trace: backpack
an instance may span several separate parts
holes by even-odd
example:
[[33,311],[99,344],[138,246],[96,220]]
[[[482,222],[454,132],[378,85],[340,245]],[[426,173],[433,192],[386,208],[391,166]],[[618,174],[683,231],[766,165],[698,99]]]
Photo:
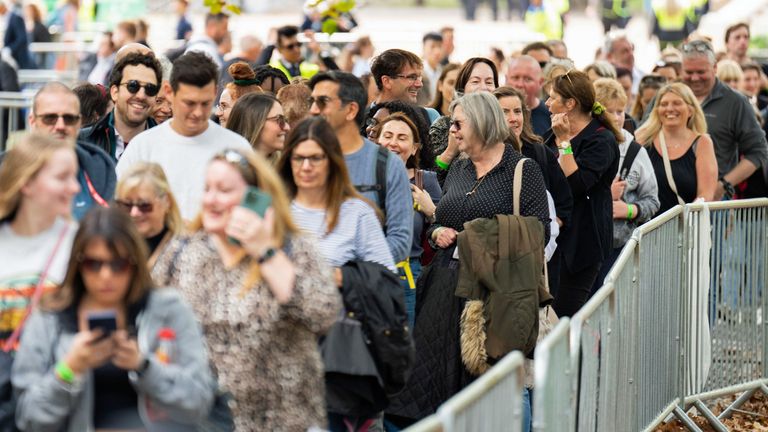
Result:
[[[388,160],[390,153],[387,149],[382,146],[378,146],[377,156],[374,164],[375,180],[375,184],[371,185],[355,185],[355,188],[361,193],[369,192],[373,191],[376,192],[379,207],[386,218],[386,208],[387,180],[386,173]],[[386,225],[383,229],[386,235]]]
[[629,173],[633,162],[639,152],[641,148],[640,144],[633,140],[629,144],[628,148],[626,153],[621,167],[619,171],[620,180],[625,180]]
[[374,263],[353,261],[342,266],[344,284],[342,295],[345,309],[361,322],[363,331],[367,338],[368,349],[373,357],[386,394],[391,395],[399,392],[405,387],[415,360],[415,349],[404,301],[403,290],[397,275],[382,265]]

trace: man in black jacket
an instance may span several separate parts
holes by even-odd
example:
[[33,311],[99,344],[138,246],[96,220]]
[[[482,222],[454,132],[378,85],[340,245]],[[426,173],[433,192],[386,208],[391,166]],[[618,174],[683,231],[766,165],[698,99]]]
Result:
[[[56,138],[75,141],[81,124],[80,103],[75,93],[64,84],[57,82],[51,82],[42,87],[35,96],[32,109],[28,119],[31,130],[48,134]],[[75,148],[78,160],[78,180],[81,190],[75,198],[73,204],[73,218],[80,219],[92,205],[105,205],[113,198],[116,185],[115,165],[111,158],[103,151],[95,146],[82,141],[78,141]]]
[[138,53],[132,53],[118,60],[110,76],[110,85],[109,90],[111,98],[115,105],[113,110],[93,125],[81,130],[79,136],[80,140],[93,143],[109,154],[113,160],[117,161],[120,157],[129,143],[135,136],[147,129],[154,127],[157,123],[150,117],[162,80],[162,69],[160,63],[153,55]]

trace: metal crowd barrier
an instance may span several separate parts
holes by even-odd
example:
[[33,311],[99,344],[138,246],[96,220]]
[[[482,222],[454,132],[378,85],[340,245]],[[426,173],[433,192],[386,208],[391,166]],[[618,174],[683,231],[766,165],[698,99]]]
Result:
[[34,94],[19,92],[0,92],[0,151],[5,151],[7,148],[7,141],[9,137],[13,133],[19,129],[19,123],[23,121],[26,126],[27,121],[24,115],[25,111],[31,108]]
[[[535,352],[535,385],[533,393],[533,430],[538,431],[611,431],[652,430],[673,416],[693,431],[699,430],[686,414],[693,408],[718,431],[726,430],[720,421],[742,405],[757,390],[768,393],[768,331],[764,330],[763,311],[768,311],[768,297],[761,292],[768,284],[768,199],[761,199],[690,204],[675,207],[638,228],[623,249],[601,288],[572,319],[564,318],[538,345]],[[443,405],[437,413],[407,430],[416,432],[452,431],[518,430],[521,392],[522,355],[513,352],[476,382]],[[731,393],[745,391],[717,418],[706,406],[703,401]],[[507,393],[488,390],[496,382],[511,382]]]

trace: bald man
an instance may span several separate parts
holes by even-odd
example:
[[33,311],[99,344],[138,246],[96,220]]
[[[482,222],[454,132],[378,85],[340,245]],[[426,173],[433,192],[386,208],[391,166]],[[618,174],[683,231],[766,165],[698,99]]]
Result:
[[119,62],[123,58],[132,53],[138,53],[146,55],[150,55],[154,56],[154,52],[147,46],[137,42],[130,42],[121,47],[116,53],[115,64]]
[[506,84],[511,86],[523,92],[526,98],[526,105],[531,112],[531,120],[534,133],[541,136],[545,136],[551,128],[551,114],[546,106],[544,100],[540,99],[542,86],[544,81],[540,64],[536,59],[528,55],[523,55],[515,59],[512,59],[509,65],[506,77]]

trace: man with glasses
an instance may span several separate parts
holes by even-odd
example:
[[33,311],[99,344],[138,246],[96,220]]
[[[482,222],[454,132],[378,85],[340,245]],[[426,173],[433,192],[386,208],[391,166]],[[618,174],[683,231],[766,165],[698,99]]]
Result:
[[[418,96],[424,85],[422,80],[423,68],[422,60],[415,54],[401,49],[390,49],[383,52],[372,61],[371,70],[374,80],[379,91],[379,95],[369,109],[375,110],[375,106],[381,103],[396,100],[416,104]],[[431,108],[421,108],[430,125],[440,117],[438,112]]]
[[682,81],[691,88],[694,94],[700,102],[706,118],[709,133],[713,141],[719,172],[719,179],[716,198],[733,195],[734,187],[745,180],[768,161],[768,144],[764,133],[757,121],[754,111],[746,98],[718,80],[715,75],[715,54],[710,44],[706,41],[696,40],[683,45]]
[[[350,73],[333,71],[318,74],[308,83],[312,91],[310,114],[323,116],[333,128],[341,144],[351,181],[365,197],[378,205],[385,212],[385,235],[392,255],[397,263],[408,258],[412,241],[413,211],[409,181],[404,165],[400,159],[391,155],[388,150],[381,148],[371,141],[361,136],[359,131],[365,117],[364,108],[367,102],[367,93],[361,81]],[[378,172],[379,157],[386,160],[383,173]],[[383,174],[385,178],[376,178]]]
[[[307,61],[302,58],[302,45],[298,40],[299,29],[295,26],[284,26],[277,29],[277,34],[276,47],[281,57],[270,62],[270,66],[280,70],[287,76],[289,80],[299,76],[306,79],[310,79],[321,70],[318,65]],[[271,56],[273,50],[265,50]]]
[[117,165],[118,178],[122,175],[135,163],[141,161],[157,163],[163,168],[183,218],[188,221],[194,219],[199,212],[203,194],[206,169],[212,157],[227,148],[248,152],[253,151],[247,140],[241,136],[218,125],[210,120],[218,79],[218,67],[205,53],[189,52],[174,61],[166,96],[171,101],[173,118],[136,136],[127,148]]
[[43,133],[58,139],[76,141],[75,149],[78,160],[78,173],[77,177],[80,184],[80,191],[74,198],[72,210],[73,217],[78,220],[94,205],[104,205],[113,198],[116,185],[115,165],[112,159],[102,149],[81,140],[77,140],[81,123],[80,104],[78,97],[70,88],[60,82],[52,82],[46,84],[38,91],[33,100],[32,110],[29,114],[28,121],[32,131]]
[[526,97],[526,105],[531,112],[531,122],[534,133],[540,136],[543,136],[551,130],[551,114],[546,106],[545,102],[539,97],[541,92],[544,81],[542,74],[542,69],[537,60],[529,55],[523,55],[515,59],[512,59],[507,70],[506,80],[506,84],[522,92]]
[[156,122],[150,116],[155,104],[162,80],[162,69],[158,60],[152,55],[137,53],[131,53],[118,61],[111,73],[110,78],[109,94],[114,104],[113,110],[91,126],[84,128],[80,133],[80,138],[85,141],[90,142],[100,147],[116,161],[120,158],[129,144],[139,133],[156,126]]

